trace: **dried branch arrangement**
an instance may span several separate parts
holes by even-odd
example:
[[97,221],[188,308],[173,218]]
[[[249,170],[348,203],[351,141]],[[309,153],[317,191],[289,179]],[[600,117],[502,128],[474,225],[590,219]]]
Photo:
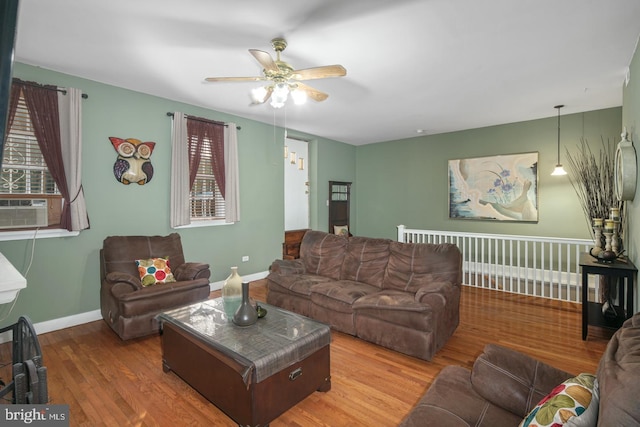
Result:
[[609,218],[610,207],[618,207],[624,222],[624,216],[623,212],[624,202],[617,200],[614,189],[614,164],[616,144],[602,139],[598,157],[593,153],[586,140],[582,140],[575,154],[570,153],[567,148],[566,152],[569,170],[569,179],[580,200],[591,235],[593,236],[592,218]]

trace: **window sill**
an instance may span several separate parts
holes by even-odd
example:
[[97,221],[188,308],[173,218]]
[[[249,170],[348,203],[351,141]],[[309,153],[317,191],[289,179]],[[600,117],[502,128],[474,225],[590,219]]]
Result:
[[228,223],[223,220],[194,220],[191,224],[182,226],[173,227],[173,229],[185,229],[202,227],[217,226],[232,225],[235,223]]
[[80,231],[70,231],[63,229],[39,229],[35,230],[7,231],[0,231],[0,241],[6,241],[23,240],[47,238],[72,237],[80,235]]

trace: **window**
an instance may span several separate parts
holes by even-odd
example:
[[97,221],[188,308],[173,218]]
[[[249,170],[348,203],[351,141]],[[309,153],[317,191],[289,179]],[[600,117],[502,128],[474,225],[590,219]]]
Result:
[[197,117],[189,116],[181,112],[167,113],[173,117],[172,140],[170,223],[172,228],[209,226],[234,223],[240,220],[239,199],[237,128],[232,122],[227,124]]
[[[190,192],[190,214],[192,220],[210,219],[225,219],[225,201],[215,178],[213,171],[213,166],[211,145],[211,141],[206,137],[200,147],[200,163],[198,167],[195,179]],[[192,142],[191,147],[197,147],[197,144]]]
[[0,229],[24,229],[11,233],[2,233],[2,240],[17,240],[24,236],[23,230],[47,228],[46,235],[70,235],[90,227],[81,180],[82,160],[82,140],[80,128],[82,114],[81,99],[87,96],[78,88],[60,88],[56,86],[23,81],[14,77],[10,94],[7,140],[3,153],[3,164],[0,173],[0,198],[4,204],[0,206]]
[[[48,225],[59,225],[62,207],[62,197],[49,171],[35,135],[30,115],[22,91],[19,96],[15,117],[8,131],[8,136],[4,147],[2,168],[0,172],[0,207],[15,206],[32,206],[30,199],[42,206],[42,200],[46,200]],[[10,224],[4,224],[12,228]]]

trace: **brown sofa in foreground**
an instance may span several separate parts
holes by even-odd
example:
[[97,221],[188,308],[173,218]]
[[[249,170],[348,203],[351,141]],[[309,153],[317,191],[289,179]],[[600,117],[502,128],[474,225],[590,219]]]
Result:
[[[112,236],[105,239],[100,254],[101,288],[100,292],[101,314],[108,325],[124,340],[148,335],[159,332],[159,326],[156,316],[163,311],[207,299],[210,292],[209,278],[210,272],[208,263],[185,262],[180,235],[175,232],[167,236]],[[169,257],[171,271],[176,281],[143,287],[136,260]]]
[[[471,371],[460,366],[448,366],[444,368],[418,403],[403,421],[400,427],[461,427],[465,426],[484,427],[517,427],[540,401],[564,381],[574,376],[516,351],[490,344],[476,360]],[[636,314],[623,325],[612,337],[601,359],[596,373],[595,392],[588,398],[589,404],[582,414],[568,418],[566,425],[580,426],[627,427],[640,426],[640,314]],[[539,411],[547,418],[556,412],[559,417],[562,400],[547,400],[547,407]],[[531,425],[541,425],[535,420]],[[572,414],[567,410],[565,418]],[[583,387],[580,394],[585,396]]]
[[443,346],[458,326],[462,270],[461,253],[454,244],[424,244],[402,243],[386,239],[341,236],[318,231],[308,231],[303,238],[300,249],[300,258],[293,260],[277,260],[272,263],[267,280],[267,303],[328,323],[334,329],[409,355],[428,360]]

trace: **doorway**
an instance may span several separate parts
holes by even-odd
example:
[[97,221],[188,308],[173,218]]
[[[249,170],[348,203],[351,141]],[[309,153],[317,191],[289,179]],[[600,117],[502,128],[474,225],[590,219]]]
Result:
[[308,151],[308,141],[287,137],[285,141],[284,176],[285,198],[285,231],[307,229],[309,228],[309,196]]

